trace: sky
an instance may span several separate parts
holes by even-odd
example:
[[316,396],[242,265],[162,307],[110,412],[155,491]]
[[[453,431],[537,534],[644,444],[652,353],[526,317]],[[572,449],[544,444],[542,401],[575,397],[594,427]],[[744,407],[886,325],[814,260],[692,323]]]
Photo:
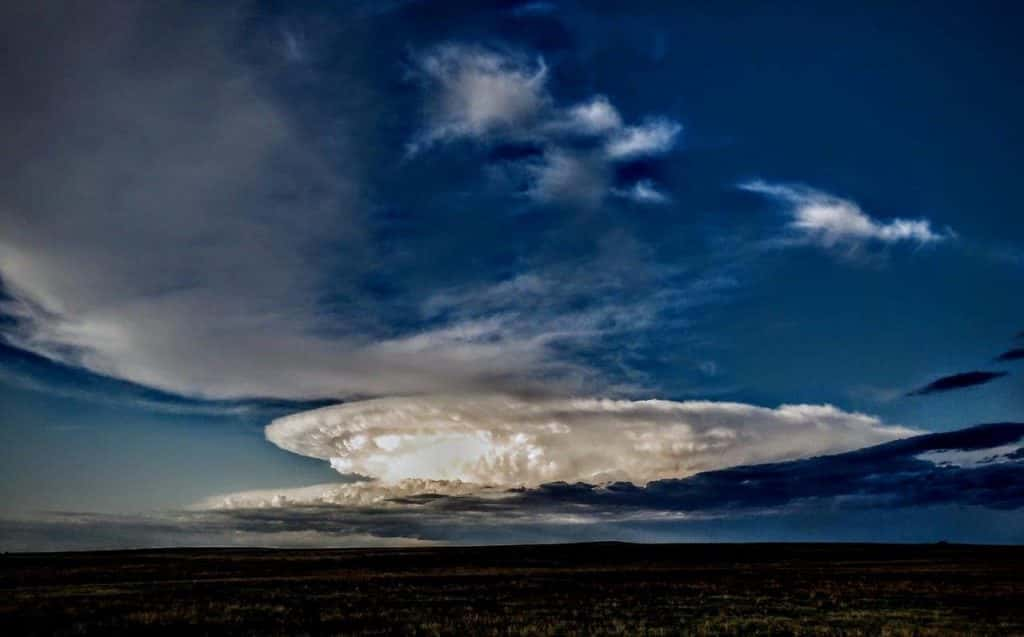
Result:
[[1019,542],[1024,540],[1024,426],[1024,224],[1016,159],[1024,152],[1021,11],[1012,3],[591,2],[99,2],[5,2],[0,10],[3,157],[0,196],[0,548],[6,550],[243,544],[275,546],[527,542],[603,539],[646,541],[854,540]]

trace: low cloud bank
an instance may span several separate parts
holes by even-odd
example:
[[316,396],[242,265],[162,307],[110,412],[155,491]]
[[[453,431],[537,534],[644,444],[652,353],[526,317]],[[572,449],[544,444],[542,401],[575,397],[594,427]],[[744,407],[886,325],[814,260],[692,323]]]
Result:
[[687,478],[650,481],[645,487],[627,482],[601,484],[556,482],[532,488],[500,489],[440,481],[406,481],[398,485],[377,483],[345,484],[230,494],[201,503],[192,510],[140,516],[121,516],[62,513],[18,519],[0,519],[0,547],[4,550],[49,550],[146,546],[364,546],[425,543],[474,544],[595,540],[676,541],[911,541],[1018,542],[1024,529],[1019,511],[1024,499],[1024,423],[1000,423],[947,433],[923,435],[835,455],[704,472]]

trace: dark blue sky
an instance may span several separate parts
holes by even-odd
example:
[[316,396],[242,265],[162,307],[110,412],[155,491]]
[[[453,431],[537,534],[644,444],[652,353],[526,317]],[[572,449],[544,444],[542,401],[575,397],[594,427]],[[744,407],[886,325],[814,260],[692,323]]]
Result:
[[[1024,345],[1024,229],[1017,161],[1024,153],[1021,12],[1014,3],[589,3],[507,2],[239,3],[229,9],[194,3],[102,2],[91,8],[14,2],[0,11],[5,102],[0,128],[12,151],[0,161],[0,478],[3,516],[25,516],[41,510],[123,514],[193,507],[213,496],[350,481],[360,467],[378,478],[456,479],[533,487],[546,481],[656,480],[733,466],[845,451],[916,433],[1024,420],[1024,362],[998,355]],[[382,419],[333,411],[267,442],[263,429],[272,420],[335,402],[391,400]],[[571,444],[534,431],[538,412],[564,428]],[[385,463],[350,440],[365,425]],[[426,453],[458,469],[431,475]],[[480,429],[464,440],[461,423],[476,418]],[[658,528],[657,537],[687,537],[691,531]],[[615,457],[623,430],[635,448]],[[597,442],[576,456],[576,435]],[[928,517],[911,503],[907,520]],[[517,402],[492,410],[497,395]],[[993,517],[1019,519],[1013,506]]]

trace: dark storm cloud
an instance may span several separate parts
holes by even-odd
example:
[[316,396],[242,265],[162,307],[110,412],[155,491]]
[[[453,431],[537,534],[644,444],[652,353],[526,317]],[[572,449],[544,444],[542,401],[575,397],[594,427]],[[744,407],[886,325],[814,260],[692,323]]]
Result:
[[943,377],[907,394],[909,396],[922,396],[961,389],[984,384],[1008,375],[1008,372],[971,371]]
[[995,360],[1001,362],[1007,362],[1020,360],[1024,359],[1024,348],[1014,348],[1000,354]]
[[[957,504],[1009,509],[1024,506],[1024,464],[1020,463],[1024,433],[1024,423],[1000,423],[948,433],[924,435],[841,454],[771,464],[744,466],[698,474],[688,478],[652,481],[645,486],[624,482],[601,485],[559,482],[517,491],[515,497],[499,502],[503,510],[568,511],[589,511],[601,517],[630,510],[686,513],[697,515],[718,515],[757,511],[779,511],[804,502],[831,501],[836,506],[898,507]],[[486,510],[479,498],[455,496],[428,502],[431,507],[458,510]]]
[[625,481],[603,485],[557,482],[530,489],[513,490],[510,497],[498,500],[469,496],[404,497],[401,502],[426,512],[491,514],[512,519],[530,515],[576,515],[601,519],[671,513],[702,517],[732,516],[762,512],[780,513],[811,504],[831,503],[830,507],[869,508],[897,508],[939,505],[962,505],[1014,510],[1024,505],[1024,446],[1024,423],[1006,423],[981,426],[957,432],[925,435],[842,454],[772,464],[745,466],[703,473],[688,478],[653,481],[642,487]]
[[[949,433],[926,435],[842,454],[775,464],[741,467],[700,474],[687,479],[658,481],[641,488],[630,485],[619,485],[613,489],[582,489],[580,485],[538,491],[530,494],[532,498],[596,502],[695,512],[783,507],[804,500],[826,499],[845,500],[858,505],[894,507],[954,503],[1002,508],[1024,507],[1024,465],[1011,461],[1020,454],[1020,447],[1007,452],[1003,447],[1018,444],[1024,436],[1024,423],[1004,423]],[[969,452],[992,450],[972,464],[956,465],[956,453],[950,456],[954,460],[944,460],[943,452]]]

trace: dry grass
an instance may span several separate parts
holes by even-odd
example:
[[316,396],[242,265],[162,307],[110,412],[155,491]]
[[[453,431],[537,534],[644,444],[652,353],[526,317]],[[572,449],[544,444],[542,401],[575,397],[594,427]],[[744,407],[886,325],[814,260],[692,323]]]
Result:
[[359,634],[454,635],[873,635],[1024,634],[1024,549],[995,547],[820,545],[587,545],[442,549],[304,551],[158,551],[5,556],[0,563],[0,630],[3,634],[243,634],[292,635]]

